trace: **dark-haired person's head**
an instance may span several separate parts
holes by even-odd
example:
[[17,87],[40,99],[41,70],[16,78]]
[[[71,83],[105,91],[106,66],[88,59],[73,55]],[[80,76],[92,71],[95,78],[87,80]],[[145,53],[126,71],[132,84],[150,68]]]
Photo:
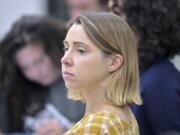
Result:
[[139,57],[140,69],[143,70],[148,68],[158,60],[167,57],[173,57],[175,54],[180,53],[180,28],[179,13],[180,15],[179,9],[180,9],[179,5],[178,0],[124,0],[109,0],[109,6],[110,10],[119,15],[124,17],[136,33],[139,42],[138,45],[139,45],[138,52]]
[[59,21],[52,18],[36,16],[23,16],[14,23],[11,29],[5,36],[0,43],[0,74],[1,86],[4,90],[13,84],[16,85],[16,79],[21,77],[27,80],[44,86],[48,86],[55,82],[61,76],[60,69],[59,59],[63,56],[62,46],[62,42],[65,37],[66,31],[65,25]]

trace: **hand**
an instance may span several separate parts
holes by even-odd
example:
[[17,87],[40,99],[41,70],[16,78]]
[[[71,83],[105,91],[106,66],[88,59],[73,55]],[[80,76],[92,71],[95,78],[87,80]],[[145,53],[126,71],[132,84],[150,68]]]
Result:
[[62,135],[65,131],[56,119],[50,119],[48,120],[41,125],[36,131],[33,135]]

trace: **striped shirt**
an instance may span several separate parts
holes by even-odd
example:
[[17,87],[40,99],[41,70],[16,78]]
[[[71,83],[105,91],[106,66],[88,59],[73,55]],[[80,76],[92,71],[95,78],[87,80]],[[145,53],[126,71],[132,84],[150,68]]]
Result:
[[102,111],[97,113],[91,114],[85,116],[69,130],[63,135],[139,135],[139,132],[138,125],[135,118],[133,114],[131,116],[131,121],[130,123],[126,121],[122,120],[121,120],[114,114],[106,111]]

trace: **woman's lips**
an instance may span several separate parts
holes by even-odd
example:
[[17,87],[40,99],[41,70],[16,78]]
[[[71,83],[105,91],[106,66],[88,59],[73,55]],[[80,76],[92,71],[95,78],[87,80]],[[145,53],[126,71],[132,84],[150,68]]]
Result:
[[66,79],[64,80],[69,79],[73,77],[75,75],[69,72],[65,71],[63,73],[63,78]]

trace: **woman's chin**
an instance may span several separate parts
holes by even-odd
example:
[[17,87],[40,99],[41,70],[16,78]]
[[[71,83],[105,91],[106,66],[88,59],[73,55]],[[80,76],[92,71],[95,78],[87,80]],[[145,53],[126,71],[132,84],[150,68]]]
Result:
[[71,83],[67,82],[65,82],[65,85],[67,89],[76,89],[76,86]]

